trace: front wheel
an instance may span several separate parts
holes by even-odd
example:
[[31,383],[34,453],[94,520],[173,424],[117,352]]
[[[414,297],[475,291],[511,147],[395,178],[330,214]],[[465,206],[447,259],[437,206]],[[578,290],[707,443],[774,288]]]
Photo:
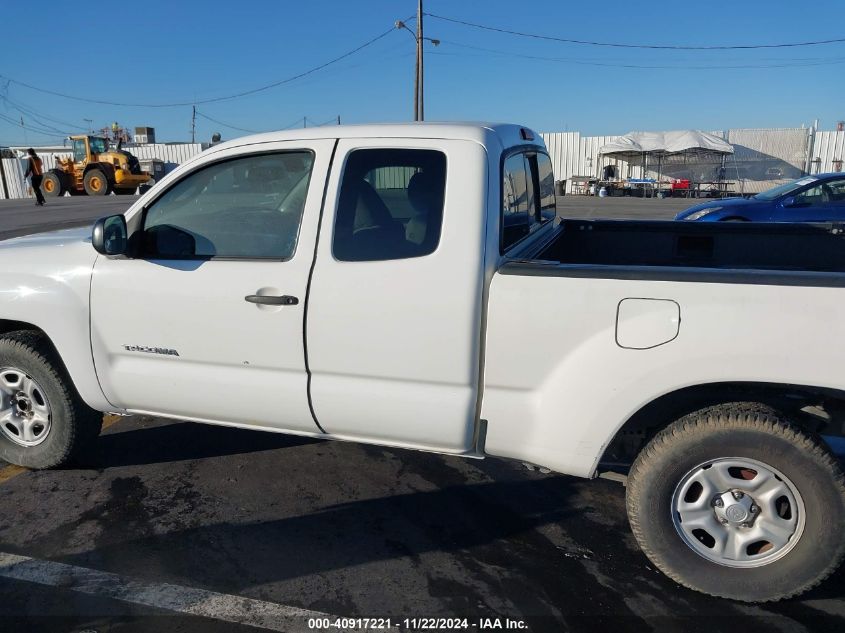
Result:
[[11,463],[33,469],[53,468],[66,463],[91,444],[100,432],[102,415],[90,408],[81,400],[61,362],[44,336],[29,330],[4,334],[0,339],[0,458]]
[[87,194],[91,196],[99,196],[108,194],[111,190],[111,186],[106,176],[102,170],[98,169],[92,169],[85,173],[83,180],[83,185]]
[[655,437],[639,455],[630,472],[627,490],[627,508],[632,530],[644,552],[660,570],[684,586],[712,595],[750,602],[772,601],[798,595],[821,582],[837,568],[845,554],[841,526],[845,520],[845,481],[838,462],[821,440],[799,429],[774,410],[747,402],[711,407],[681,418]]
[[56,197],[61,196],[64,192],[64,188],[62,184],[62,180],[60,176],[54,172],[47,172],[43,174],[41,185],[41,191],[45,197]]

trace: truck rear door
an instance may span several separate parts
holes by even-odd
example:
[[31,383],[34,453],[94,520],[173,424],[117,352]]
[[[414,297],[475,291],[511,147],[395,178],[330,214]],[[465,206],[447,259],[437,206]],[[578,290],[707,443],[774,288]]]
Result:
[[469,141],[420,139],[340,139],[326,199],[335,201],[333,210],[327,207],[322,223],[306,318],[307,356],[311,377],[310,392],[316,417],[321,427],[334,436],[456,453],[468,451],[472,444],[478,392],[487,177],[487,158],[483,146]]

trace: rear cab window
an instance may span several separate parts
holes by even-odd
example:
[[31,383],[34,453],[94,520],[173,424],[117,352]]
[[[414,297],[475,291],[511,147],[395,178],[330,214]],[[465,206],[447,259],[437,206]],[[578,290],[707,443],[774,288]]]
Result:
[[546,153],[535,148],[520,148],[506,155],[502,165],[500,253],[503,253],[556,217],[556,201],[554,187],[554,176],[550,158]]

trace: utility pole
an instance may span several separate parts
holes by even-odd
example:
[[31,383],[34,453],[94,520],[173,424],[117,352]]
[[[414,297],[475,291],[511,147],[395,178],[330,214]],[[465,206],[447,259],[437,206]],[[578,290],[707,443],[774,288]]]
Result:
[[419,91],[418,121],[424,121],[424,53],[423,48],[424,42],[423,19],[423,11],[422,0],[418,0],[417,28],[418,26],[417,39],[418,75]]
[[340,115],[337,115],[337,125],[341,125],[341,119]]
[[414,121],[424,121],[424,44],[426,40],[430,42],[435,46],[440,45],[440,40],[429,38],[424,36],[423,22],[424,13],[422,0],[418,0],[417,21],[417,25],[416,32],[412,31],[404,22],[400,20],[396,21],[395,25],[397,29],[405,29],[414,37],[416,45],[415,79],[414,88]]
[[421,106],[422,90],[422,73],[423,69],[422,64],[423,46],[423,23],[422,0],[418,0],[416,42],[416,66],[415,77],[414,120],[418,121],[422,120]]
[[195,131],[196,113],[196,109],[195,105],[193,106],[192,107],[192,120],[191,127],[192,141],[191,139],[192,144],[195,143]]

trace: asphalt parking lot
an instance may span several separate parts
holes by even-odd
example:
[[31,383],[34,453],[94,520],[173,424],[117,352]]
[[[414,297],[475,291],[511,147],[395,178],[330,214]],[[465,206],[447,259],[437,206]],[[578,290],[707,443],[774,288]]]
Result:
[[[134,416],[109,419],[95,450],[73,467],[35,473],[0,465],[0,630],[77,631],[307,631],[309,617],[389,617],[402,625],[404,618],[465,617],[472,623],[495,617],[525,622],[529,631],[691,631],[796,632],[845,630],[845,572],[840,571],[817,589],[796,600],[770,605],[747,605],[711,599],[678,586],[653,568],[638,548],[626,523],[623,485],[607,480],[586,481],[539,471],[518,463],[492,459],[480,461]],[[37,209],[0,202],[0,237],[82,223],[125,208],[134,198],[64,198]],[[574,217],[671,217],[689,201],[564,197],[564,214]],[[20,220],[17,213],[38,212]]]

